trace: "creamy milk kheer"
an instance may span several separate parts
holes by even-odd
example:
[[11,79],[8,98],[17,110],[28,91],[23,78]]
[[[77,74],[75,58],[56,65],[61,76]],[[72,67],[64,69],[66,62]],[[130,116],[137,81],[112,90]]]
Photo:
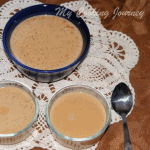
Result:
[[30,95],[24,91],[18,88],[9,86],[11,87],[4,87],[0,88],[0,134],[9,134],[17,132],[25,128],[32,120],[35,114],[35,105]]
[[83,42],[81,34],[77,27],[67,20],[57,16],[47,15],[38,15],[40,16],[35,16],[27,19],[22,22],[16,27],[12,33],[10,41],[10,45],[14,56],[21,62],[25,65],[30,67],[33,68],[43,70],[51,70],[61,68],[66,66],[74,62],[78,57],[81,53]]
[[49,114],[51,122],[54,128],[59,132],[64,135],[71,137],[78,138],[82,138],[91,136],[95,134],[101,130],[104,126],[106,121],[106,112],[104,107],[102,103],[95,97],[87,93],[75,92],[70,92],[59,97],[53,104]]

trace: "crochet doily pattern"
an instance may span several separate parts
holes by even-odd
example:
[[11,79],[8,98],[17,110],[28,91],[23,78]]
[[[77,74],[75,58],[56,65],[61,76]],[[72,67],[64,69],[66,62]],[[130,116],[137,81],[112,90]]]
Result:
[[[84,1],[78,1],[60,4],[78,13],[79,16],[83,18],[87,25],[89,29],[91,37],[91,44],[88,55],[72,74],[62,80],[52,83],[41,83],[33,81],[27,78],[17,70],[13,63],[7,58],[4,52],[2,42],[2,33],[6,23],[15,13],[24,8],[33,5],[39,4],[41,3],[33,0],[11,0],[3,5],[0,9],[0,81],[5,80],[15,80],[24,83],[29,87],[33,89],[39,100],[40,107],[40,111],[37,123],[34,132],[24,141],[20,143],[14,145],[6,146],[0,146],[0,150],[17,150],[26,150],[30,149],[34,147],[39,147],[46,148],[52,150],[64,150],[68,149],[62,146],[54,139],[48,126],[46,122],[45,113],[46,104],[52,95],[53,94],[62,87],[74,84],[84,84],[95,88],[103,93],[109,101],[113,90],[116,85],[120,82],[125,82],[129,86],[131,90],[133,95],[133,99],[135,99],[135,95],[134,90],[130,83],[129,78],[130,70],[137,64],[139,57],[139,51],[133,40],[129,37],[121,32],[106,30],[101,23],[101,21],[96,11],[88,2]],[[112,117],[111,124],[121,121],[121,117],[112,110]],[[97,145],[93,146],[87,150],[94,150]],[[81,8],[85,10],[81,14],[80,12]]]

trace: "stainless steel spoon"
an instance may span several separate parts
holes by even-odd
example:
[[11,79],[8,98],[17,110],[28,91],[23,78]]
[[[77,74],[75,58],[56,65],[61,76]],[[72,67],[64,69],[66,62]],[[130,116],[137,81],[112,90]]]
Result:
[[121,82],[121,83],[118,84],[115,88],[112,94],[111,99],[112,106],[115,111],[121,116],[122,116],[124,132],[124,142],[125,150],[132,150],[132,146],[131,145],[129,133],[126,120],[126,116],[129,112],[131,109],[133,105],[133,101],[131,92],[129,88],[126,84]]

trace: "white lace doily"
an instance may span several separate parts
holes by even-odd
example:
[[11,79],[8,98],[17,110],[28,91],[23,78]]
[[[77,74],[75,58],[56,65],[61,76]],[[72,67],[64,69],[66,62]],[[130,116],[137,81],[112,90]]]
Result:
[[[9,146],[0,146],[0,150],[17,150],[26,150],[30,149],[34,147],[39,147],[46,148],[52,150],[64,150],[68,149],[62,146],[55,141],[47,125],[45,115],[45,110],[47,102],[54,92],[63,87],[69,85],[78,83],[79,84],[86,84],[90,86],[94,87],[102,92],[110,102],[110,98],[113,88],[120,82],[124,82],[129,86],[132,91],[133,99],[135,99],[135,95],[134,90],[131,85],[129,79],[130,70],[137,64],[139,57],[139,53],[138,49],[132,39],[126,35],[120,32],[114,31],[109,31],[104,28],[101,23],[99,16],[89,3],[85,1],[79,1],[64,3],[62,5],[74,11],[78,11],[82,7],[86,13],[83,12],[81,16],[85,21],[90,31],[91,37],[91,45],[88,54],[86,58],[73,73],[64,79],[53,83],[39,83],[31,80],[27,78],[18,71],[15,67],[7,58],[4,52],[2,44],[2,33],[5,25],[11,16],[20,10],[31,5],[39,4],[41,3],[33,0],[11,0],[3,5],[0,9],[0,80],[16,80],[22,82],[26,84],[31,88],[32,88],[39,99],[40,108],[40,112],[36,127],[34,131],[31,136],[21,143]],[[112,109],[112,117],[111,124],[120,121],[121,119]],[[87,150],[93,150],[98,145],[95,145]],[[94,12],[94,15],[89,15],[90,12]]]

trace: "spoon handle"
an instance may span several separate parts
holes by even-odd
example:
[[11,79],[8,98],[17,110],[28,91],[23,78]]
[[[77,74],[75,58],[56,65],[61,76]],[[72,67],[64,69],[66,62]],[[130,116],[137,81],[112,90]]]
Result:
[[131,142],[130,139],[129,132],[126,120],[126,114],[123,114],[121,115],[123,120],[124,136],[124,140],[125,150],[132,150]]

